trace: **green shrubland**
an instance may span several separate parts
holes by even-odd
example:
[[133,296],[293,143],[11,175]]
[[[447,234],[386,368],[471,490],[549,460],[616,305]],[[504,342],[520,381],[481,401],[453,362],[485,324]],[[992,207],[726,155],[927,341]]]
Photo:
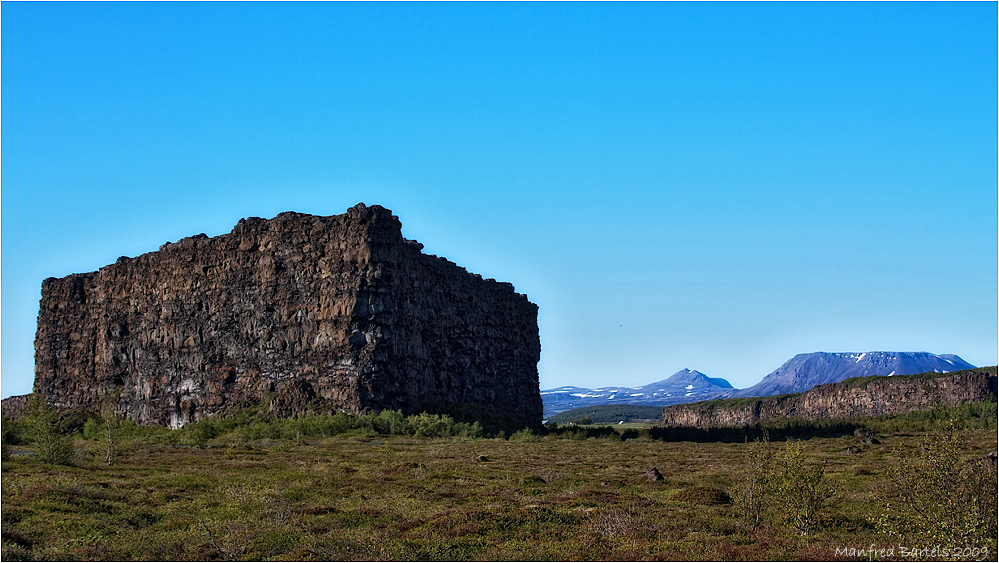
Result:
[[35,396],[29,402],[26,409],[25,424],[24,428],[27,438],[33,446],[39,459],[47,463],[59,465],[67,465],[72,462],[74,455],[73,443],[58,426],[57,414],[54,408],[46,402]]
[[224,416],[205,419],[176,430],[173,439],[176,443],[202,447],[217,439],[238,443],[264,440],[294,440],[326,438],[337,436],[390,435],[431,438],[475,439],[483,436],[482,427],[476,422],[469,423],[457,421],[449,415],[424,413],[404,416],[401,411],[389,410],[357,416],[341,412],[330,414],[306,414],[290,418],[277,418],[264,416],[258,407],[238,410]]
[[931,544],[957,547],[973,545],[987,548],[996,554],[997,522],[997,505],[995,495],[997,488],[997,473],[995,451],[989,456],[966,457],[965,436],[955,421],[947,421],[939,431],[931,434],[920,444],[917,452],[908,454],[900,453],[887,472],[887,478],[882,494],[882,510],[872,519],[885,536],[896,542],[901,542],[913,535],[927,539]]
[[548,418],[549,422],[555,424],[565,424],[569,423],[584,424],[615,424],[622,421],[627,422],[657,422],[661,420],[663,407],[642,405],[616,404],[614,405],[601,405],[582,407],[561,412]]
[[[441,414],[388,411],[357,416],[344,413],[308,414],[292,418],[270,418],[262,407],[244,409],[175,430],[139,427],[97,412],[72,427],[60,428],[59,417],[41,407],[34,419],[4,424],[5,456],[2,467],[3,560],[759,560],[830,560],[844,547],[928,546],[935,541],[981,550],[979,559],[995,559],[995,459],[986,455],[997,450],[993,405],[912,417],[927,430],[905,429],[905,418],[812,424],[791,420],[780,426],[729,432],[729,440],[705,441],[708,431],[691,440],[661,430],[571,425],[489,432],[480,425]],[[37,428],[57,431],[73,453],[66,463],[42,455]],[[108,419],[115,433],[111,443],[128,445],[108,466],[104,438]],[[953,499],[946,510],[927,518],[926,502]],[[957,415],[953,424],[938,419],[945,414]]]

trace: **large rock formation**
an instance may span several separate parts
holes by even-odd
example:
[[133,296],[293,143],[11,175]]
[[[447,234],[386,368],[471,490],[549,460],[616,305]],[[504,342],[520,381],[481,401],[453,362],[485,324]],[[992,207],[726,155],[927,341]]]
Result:
[[6,398],[0,401],[0,416],[5,420],[15,420],[20,418],[26,414],[26,408],[32,395],[26,394],[24,395],[17,395]]
[[96,272],[44,280],[35,346],[35,391],[58,407],[93,406],[111,389],[121,390],[121,409],[137,423],[179,426],[239,405],[265,401],[284,414],[317,406],[357,413],[382,409],[406,411],[486,408],[517,417],[523,425],[539,425],[542,412],[537,369],[540,353],[536,307],[509,284],[481,278],[442,258],[421,253],[422,244],[402,238],[400,220],[382,207],[359,204],[343,215],[324,217],[285,212],[270,220],[251,218],[239,221],[231,233],[211,238],[198,234],[135,258],[123,257]]
[[727,399],[667,407],[663,411],[663,425],[669,427],[697,427],[750,425],[768,419],[783,417],[798,417],[808,420],[817,420],[831,418],[854,418],[901,414],[909,411],[928,409],[936,405],[951,406],[997,398],[997,377],[995,367],[962,371],[947,375],[927,374],[920,376],[869,377],[849,380],[839,383],[819,385],[803,393],[752,400],[746,399]]

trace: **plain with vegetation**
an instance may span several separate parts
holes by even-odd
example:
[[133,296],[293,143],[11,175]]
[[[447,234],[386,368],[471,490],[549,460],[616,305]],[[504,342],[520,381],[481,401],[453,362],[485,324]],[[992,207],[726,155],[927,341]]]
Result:
[[35,400],[25,418],[3,425],[2,502],[2,560],[802,560],[955,559],[953,549],[963,550],[959,560],[996,560],[996,402],[987,402],[875,419],[814,422],[786,420],[740,429],[669,429],[566,424],[509,433],[439,414],[404,415],[396,410],[360,416],[338,413],[271,419],[264,408],[249,408],[174,430],[135,426],[109,407],[68,417]]

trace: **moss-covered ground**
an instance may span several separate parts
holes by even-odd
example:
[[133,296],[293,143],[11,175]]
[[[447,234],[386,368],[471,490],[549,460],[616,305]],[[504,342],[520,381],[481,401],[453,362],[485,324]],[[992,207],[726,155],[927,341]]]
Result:
[[[517,438],[439,439],[371,435],[304,440],[211,441],[204,447],[140,444],[111,467],[85,456],[70,466],[46,464],[16,447],[2,466],[3,560],[815,560],[858,559],[838,549],[886,545],[869,520],[879,512],[887,468],[901,456],[916,455],[926,440],[922,433],[879,435],[881,445],[864,444],[861,454],[847,454],[847,448],[860,442],[856,436],[812,438],[802,442],[810,464],[824,464],[826,478],[836,492],[820,511],[814,531],[807,536],[773,521],[752,531],[739,505],[730,502],[745,475],[747,443],[658,442],[645,436],[624,442],[616,437],[578,440],[553,435]],[[997,449],[995,429],[963,431],[964,457],[978,458]],[[656,482],[643,475],[654,466],[665,478]]]

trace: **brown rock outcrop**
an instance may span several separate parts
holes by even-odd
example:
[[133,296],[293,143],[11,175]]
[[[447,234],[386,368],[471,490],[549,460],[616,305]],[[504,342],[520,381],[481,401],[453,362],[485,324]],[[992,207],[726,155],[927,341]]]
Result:
[[485,280],[442,258],[420,253],[423,245],[402,238],[400,221],[385,208],[358,204],[343,215],[324,217],[285,212],[270,220],[251,218],[239,221],[231,233],[211,238],[198,234],[135,258],[123,257],[100,271],[44,280],[35,345],[36,369],[34,390],[58,407],[93,406],[112,388],[122,389],[120,408],[137,423],[179,426],[220,412],[232,406],[270,400],[272,408],[283,413],[300,412],[320,403],[329,408],[355,413],[396,408],[411,414],[425,409],[488,408],[519,417],[525,425],[540,425],[542,410],[537,369],[540,353],[536,306],[507,283]]
[[819,385],[804,393],[774,397],[766,397],[749,401],[745,399],[712,401],[667,407],[663,411],[663,425],[669,427],[743,426],[778,417],[799,417],[806,420],[817,420],[831,418],[854,418],[901,414],[906,412],[931,408],[936,405],[950,406],[996,398],[997,380],[995,368],[968,370],[937,377],[900,376],[859,378],[838,383]]
[[25,413],[26,407],[32,395],[29,394],[8,397],[0,401],[0,410],[2,418],[6,420],[15,420],[21,418]]

